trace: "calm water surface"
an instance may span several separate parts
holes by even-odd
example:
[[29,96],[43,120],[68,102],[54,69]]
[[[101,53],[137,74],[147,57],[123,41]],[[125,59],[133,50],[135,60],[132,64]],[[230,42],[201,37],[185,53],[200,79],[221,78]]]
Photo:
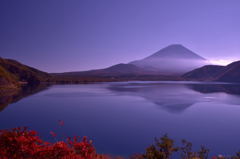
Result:
[[[39,131],[41,136],[47,140],[54,140],[50,137],[49,132],[53,131],[57,132],[59,141],[63,136],[88,136],[93,140],[98,152],[103,153],[126,156],[139,152],[143,152],[147,146],[153,143],[155,137],[160,137],[166,133],[172,138],[179,142],[183,139],[190,140],[198,149],[202,144],[211,149],[211,154],[232,154],[240,149],[240,85],[213,83],[156,82],[117,82],[115,83],[109,83],[78,85],[56,85],[20,100],[5,107],[0,113],[0,129],[11,128],[19,126],[27,126],[32,129]],[[64,119],[65,125],[61,128],[56,121]]]

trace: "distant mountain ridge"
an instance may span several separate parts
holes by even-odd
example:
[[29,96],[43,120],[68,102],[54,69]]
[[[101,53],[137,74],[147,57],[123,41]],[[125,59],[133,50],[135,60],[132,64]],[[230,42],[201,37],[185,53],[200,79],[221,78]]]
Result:
[[111,76],[115,77],[120,76],[129,76],[146,75],[158,75],[160,74],[154,71],[151,71],[145,70],[136,66],[132,64],[126,64],[120,63],[122,64],[118,64],[102,69],[91,70],[87,71],[73,72],[59,73],[69,76]]
[[127,64],[123,64],[123,63],[111,66],[106,68],[86,71],[55,73],[50,74],[26,65],[14,60],[8,59],[0,58],[0,88],[5,87],[16,87],[20,83],[26,83],[30,85],[38,84],[43,82],[52,83],[77,83],[96,82],[117,81],[140,80],[147,80],[151,81],[164,80],[171,80],[175,81],[184,80],[209,81],[238,82],[240,82],[240,61],[234,62],[226,66],[208,65],[203,65],[209,62],[204,58],[200,56],[181,45],[171,45],[141,60],[131,62]]
[[210,63],[206,60],[206,59],[200,56],[188,49],[182,45],[178,44],[174,44],[168,46],[149,56],[143,59],[130,62],[130,64],[133,64],[141,68],[143,68],[147,70],[152,70],[160,72],[161,74],[168,75],[181,75],[192,70]]
[[133,61],[129,63],[125,64],[119,64],[115,65],[102,69],[100,69],[85,71],[70,72],[54,74],[54,75],[81,76],[111,76],[115,77],[124,76],[141,76],[145,75],[174,76],[178,76],[204,65],[209,63],[207,60],[181,45],[175,44],[162,49],[159,51],[141,60]]

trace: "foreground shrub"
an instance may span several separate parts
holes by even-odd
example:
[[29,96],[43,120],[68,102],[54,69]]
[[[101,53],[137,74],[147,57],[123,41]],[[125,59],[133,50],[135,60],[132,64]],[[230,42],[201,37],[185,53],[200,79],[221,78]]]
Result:
[[[97,154],[91,140],[88,140],[87,137],[78,137],[68,138],[63,141],[59,141],[52,143],[44,141],[38,136],[36,131],[30,130],[24,127],[22,128],[17,128],[6,130],[0,130],[0,159],[114,159],[122,159],[124,158]],[[185,140],[182,141],[182,146],[179,147],[175,146],[174,141],[166,135],[158,139],[155,139],[155,143],[147,148],[145,154],[137,154],[131,157],[131,159],[170,159],[178,155],[177,159],[208,159],[209,150],[202,146],[199,151],[192,151],[192,143]],[[211,157],[211,159],[240,159],[240,152],[235,155],[231,157],[220,156],[222,155]],[[54,137],[56,137],[56,135],[53,131],[49,133]],[[63,125],[62,121],[60,125]]]
[[43,141],[38,135],[36,131],[29,130],[26,128],[15,128],[8,130],[0,130],[0,159],[93,159],[104,158],[104,156],[98,155],[95,150],[94,146],[93,146],[91,141],[89,141],[86,137],[80,138],[79,137],[69,138],[65,141],[59,141],[55,143],[51,143]]
[[[171,139],[166,135],[159,139],[155,139],[155,144],[152,145],[147,148],[144,154],[140,154],[134,155],[130,158],[133,159],[169,159],[173,158],[182,159],[209,159],[209,150],[203,146],[202,145],[199,151],[193,151],[192,147],[192,143],[189,142],[185,140],[182,141],[182,146],[178,147],[174,145],[174,141]],[[236,156],[227,157],[219,155],[219,156],[210,157],[212,159],[240,159],[240,152],[235,155]],[[173,156],[174,154],[174,158]]]
[[155,158],[162,159],[167,159],[171,157],[172,153],[178,151],[178,148],[176,147],[174,147],[174,141],[169,138],[166,135],[164,136],[163,137],[159,139],[155,139],[155,145],[152,145],[146,149],[146,153],[142,156],[145,158],[150,159],[157,159]]

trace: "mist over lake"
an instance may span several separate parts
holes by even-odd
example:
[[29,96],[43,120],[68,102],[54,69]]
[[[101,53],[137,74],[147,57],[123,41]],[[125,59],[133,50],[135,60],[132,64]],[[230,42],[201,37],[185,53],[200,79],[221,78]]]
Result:
[[[239,135],[240,131],[239,123],[240,119],[240,85],[225,83],[216,83],[210,82],[206,83],[196,82],[133,82],[116,82],[89,84],[71,85],[56,85],[48,87],[35,94],[26,97],[14,103],[10,104],[0,112],[0,129],[13,128],[13,127],[24,126],[37,130],[43,138],[49,141],[55,141],[49,134],[51,130],[57,133],[57,139],[60,140],[64,137],[69,136],[87,136],[93,139],[97,152],[101,153],[128,156],[135,153],[144,152],[145,148],[154,142],[154,137],[160,137],[166,133],[172,138],[179,143],[184,139],[193,142],[194,148],[198,148],[203,145],[210,149],[210,154],[222,154],[227,155],[233,154],[240,149],[239,145],[240,141]],[[63,127],[59,127],[58,120],[63,120],[65,123]]]

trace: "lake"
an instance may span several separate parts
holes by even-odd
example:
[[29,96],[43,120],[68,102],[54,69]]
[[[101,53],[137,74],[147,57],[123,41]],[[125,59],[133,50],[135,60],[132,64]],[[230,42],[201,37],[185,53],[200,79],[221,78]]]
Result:
[[[60,140],[65,136],[87,136],[93,140],[96,148],[99,153],[127,156],[136,153],[144,152],[145,148],[154,142],[154,137],[160,137],[165,134],[174,139],[179,146],[182,138],[192,142],[195,148],[198,149],[200,145],[204,145],[211,150],[211,154],[217,154],[230,155],[240,150],[240,85],[235,84],[219,83],[181,82],[139,82],[119,82],[90,84],[68,85],[53,85],[25,95],[21,97],[12,97],[10,101],[6,99],[0,101],[3,106],[3,101],[8,102],[2,109],[0,113],[0,129],[11,128],[21,126],[25,126],[38,131],[43,138],[50,141],[54,140],[48,132],[53,131],[58,134],[57,139]],[[62,120],[66,123],[62,127],[58,125],[58,120]]]

